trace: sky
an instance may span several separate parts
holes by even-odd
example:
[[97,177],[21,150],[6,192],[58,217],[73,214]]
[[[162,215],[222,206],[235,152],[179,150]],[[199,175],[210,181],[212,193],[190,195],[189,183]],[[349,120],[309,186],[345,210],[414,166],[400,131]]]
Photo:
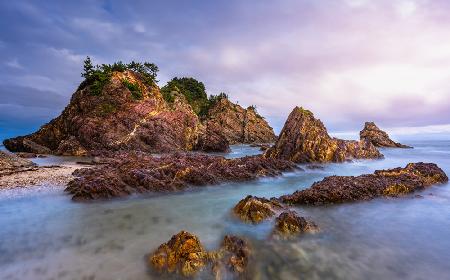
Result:
[[158,77],[160,86],[175,76],[191,76],[205,83],[209,94],[227,92],[231,99],[244,106],[256,105],[259,111],[278,132],[281,128],[287,116],[294,106],[302,106],[310,110],[323,121],[330,131],[359,131],[365,121],[374,121],[381,127],[430,127],[450,131],[450,1],[444,0],[295,0],[140,1],[50,1],[1,0],[0,6],[0,134],[15,135],[34,130],[60,113],[81,81],[80,74],[84,58],[89,55],[95,63],[128,62],[132,60],[154,62],[161,68]]

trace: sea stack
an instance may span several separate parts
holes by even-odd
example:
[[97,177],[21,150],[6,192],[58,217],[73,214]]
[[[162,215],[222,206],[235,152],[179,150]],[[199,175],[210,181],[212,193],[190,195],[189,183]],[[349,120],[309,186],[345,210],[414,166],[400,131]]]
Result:
[[366,140],[372,143],[374,146],[379,147],[406,148],[411,148],[410,146],[404,145],[393,141],[386,132],[378,128],[374,122],[366,122],[364,126],[363,130],[360,131],[360,139],[362,140]]
[[274,146],[267,150],[265,157],[290,160],[296,163],[321,162],[341,162],[354,159],[382,158],[383,156],[371,142],[365,140],[355,141],[342,140],[330,137],[324,125],[320,120],[315,118],[312,112],[303,108],[295,107],[289,116]]

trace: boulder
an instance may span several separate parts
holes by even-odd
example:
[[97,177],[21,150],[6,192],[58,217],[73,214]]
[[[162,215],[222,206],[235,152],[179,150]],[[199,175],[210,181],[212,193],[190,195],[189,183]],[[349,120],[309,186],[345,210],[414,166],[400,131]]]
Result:
[[264,118],[258,114],[254,107],[250,107],[246,109],[242,108],[240,105],[232,103],[228,98],[221,98],[216,104],[209,109],[207,118],[205,122],[209,125],[213,124],[222,130],[221,132],[230,144],[245,143],[271,143],[275,141],[276,137],[272,129]]
[[382,155],[373,144],[367,141],[350,141],[338,139],[330,137],[325,127],[321,121],[315,118],[312,112],[296,106],[289,116],[285,124],[275,145],[270,148],[266,151],[265,156],[269,158],[276,158],[288,160],[298,163],[319,162],[341,162],[354,159],[383,158]]
[[252,252],[249,243],[245,240],[239,237],[231,235],[226,235],[223,240],[220,248],[217,253],[212,253],[216,255],[213,265],[213,272],[216,279],[229,279],[229,277],[224,276],[230,274],[236,277],[242,276],[246,273],[250,257]]
[[404,145],[393,141],[386,132],[380,129],[376,126],[374,122],[366,122],[364,128],[360,132],[360,138],[361,140],[365,140],[371,142],[374,146],[379,147],[405,148],[411,148],[410,146]]
[[276,218],[274,232],[275,235],[282,236],[286,237],[287,236],[297,235],[303,233],[313,233],[319,230],[318,226],[313,222],[308,220],[303,217],[299,216],[295,211],[285,211]]
[[148,264],[160,273],[176,273],[188,277],[193,276],[203,269],[207,263],[208,259],[208,255],[197,237],[189,232],[182,231],[175,235],[166,243],[159,246],[157,250],[148,256]]
[[238,202],[238,203],[233,209],[234,214],[242,220],[246,222],[250,222],[256,224],[275,215],[277,211],[279,211],[285,207],[279,202],[275,199],[267,200],[269,199],[256,197],[250,195],[245,198]]
[[316,205],[340,203],[367,200],[383,196],[394,197],[422,190],[435,184],[440,184],[448,182],[448,178],[442,169],[433,163],[409,163],[405,168],[397,168],[385,170],[378,170],[371,174],[356,176],[331,176],[313,184],[310,188],[294,192],[293,194],[280,197],[280,200],[289,204],[297,204]]
[[37,169],[37,165],[31,161],[24,158],[21,158],[11,153],[0,151],[0,176],[5,175],[7,175],[23,171]]
[[278,176],[283,171],[293,170],[295,166],[292,162],[275,159],[267,159],[260,155],[233,159],[226,159],[220,156],[213,156],[197,153],[178,153],[170,154],[159,157],[146,153],[138,152],[122,152],[118,153],[110,153],[107,159],[102,160],[105,164],[86,169],[81,169],[73,174],[77,177],[68,184],[66,191],[72,195],[74,200],[82,200],[105,199],[129,195],[134,193],[155,192],[173,192],[183,190],[189,187],[196,186],[212,185],[227,182],[252,180],[264,176]]

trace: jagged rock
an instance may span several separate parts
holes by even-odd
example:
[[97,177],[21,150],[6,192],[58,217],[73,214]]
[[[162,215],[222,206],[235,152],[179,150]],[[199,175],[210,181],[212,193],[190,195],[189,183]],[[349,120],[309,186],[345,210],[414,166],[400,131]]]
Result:
[[14,154],[17,155],[15,156],[22,158],[28,159],[29,158],[37,158],[38,156],[38,155],[34,153],[19,152]]
[[360,132],[360,139],[362,140],[366,140],[372,143],[374,146],[379,147],[384,147],[405,148],[410,148],[412,147],[395,142],[391,140],[387,133],[383,131],[376,126],[374,122],[366,122],[364,128]]
[[275,145],[265,152],[265,156],[269,158],[277,158],[290,160],[297,163],[314,162],[340,162],[353,159],[374,158],[381,158],[382,154],[369,141],[350,141],[333,138],[330,137],[325,127],[321,121],[315,118],[312,112],[296,106],[288,118]]
[[206,122],[208,124],[213,124],[220,128],[223,134],[230,144],[243,143],[270,143],[275,141],[276,137],[273,130],[265,120],[256,111],[253,106],[246,109],[243,108],[239,105],[233,103],[226,98],[222,98],[209,110]]
[[[174,104],[169,106],[164,100],[156,84],[150,85],[144,81],[139,74],[129,70],[122,72],[113,72],[111,79],[104,87],[100,95],[93,95],[89,86],[81,86],[73,95],[69,104],[59,116],[40,128],[37,132],[29,135],[5,140],[4,145],[10,151],[47,154],[83,155],[94,150],[138,150],[157,153],[181,150],[186,151],[192,150],[196,144],[201,133],[204,129],[198,117],[187,103],[176,99]],[[124,84],[124,80],[137,85],[142,93],[142,99],[136,99]]]
[[238,277],[244,275],[247,269],[247,268],[251,254],[251,249],[249,243],[245,240],[239,237],[230,235],[226,235],[224,238],[220,248],[217,253],[212,253],[217,256],[215,259],[213,266],[213,272],[215,276],[215,279],[229,279],[223,276],[231,272],[231,274]]
[[311,232],[309,233],[317,232],[319,229],[315,223],[297,215],[296,211],[285,211],[279,215],[276,219],[275,223],[274,234],[281,236],[289,236],[304,233]]
[[310,188],[296,192],[291,195],[286,195],[279,198],[282,202],[292,204],[309,204],[316,205],[338,203],[367,200],[383,196],[397,196],[410,193],[421,190],[434,184],[449,182],[445,172],[435,164],[431,163],[419,163],[410,163],[404,168],[397,168],[385,170],[378,170],[371,174],[356,176],[331,176],[313,184]]
[[160,245],[158,249],[148,257],[148,264],[160,273],[166,272],[171,273],[177,273],[188,277],[193,276],[203,269],[207,263],[208,255],[197,237],[189,232],[182,231],[175,235],[166,243]]
[[217,125],[213,123],[208,123],[204,133],[200,137],[196,145],[195,149],[207,152],[229,152],[230,148],[229,147],[229,143],[225,136],[222,133],[221,128],[217,127]]
[[245,222],[258,223],[262,221],[275,215],[277,210],[278,211],[284,208],[284,207],[280,202],[275,199],[269,200],[265,198],[261,198],[248,195],[247,197],[238,202],[238,203],[233,209],[234,214]]
[[29,160],[22,158],[19,157],[13,154],[1,151],[0,152],[0,176],[28,170],[32,170],[37,168],[37,165]]
[[295,165],[288,161],[264,158],[260,155],[233,159],[196,153],[178,153],[157,157],[145,153],[133,152],[123,152],[110,155],[108,160],[103,161],[107,164],[87,169],[81,169],[73,174],[78,177],[69,183],[66,192],[72,194],[74,200],[81,200],[104,199],[129,195],[133,193],[154,192],[172,192],[186,189],[191,186],[199,186],[216,184],[224,182],[251,180],[263,176],[273,176],[280,175],[282,171],[294,170]]

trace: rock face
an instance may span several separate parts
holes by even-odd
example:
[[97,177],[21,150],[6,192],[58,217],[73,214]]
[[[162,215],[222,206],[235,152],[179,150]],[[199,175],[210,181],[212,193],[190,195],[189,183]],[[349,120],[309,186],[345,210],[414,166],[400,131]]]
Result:
[[233,209],[233,211],[237,217],[246,222],[250,222],[255,224],[260,222],[275,215],[277,210],[278,211],[284,208],[284,207],[280,202],[274,199],[269,200],[264,198],[255,197],[250,195],[245,198],[238,202],[238,203]]
[[222,129],[222,133],[229,142],[230,144],[243,143],[270,143],[275,141],[276,137],[273,130],[265,120],[256,111],[253,106],[245,109],[238,105],[233,103],[226,98],[222,98],[209,110],[206,122],[208,125],[213,124]]
[[186,277],[194,277],[201,271],[206,269],[206,267],[212,267],[211,274],[215,276],[215,279],[229,279],[224,275],[242,276],[246,271],[251,253],[250,247],[247,241],[239,237],[230,235],[226,235],[223,240],[220,248],[216,251],[206,252],[197,236],[185,231],[182,231],[175,235],[166,243],[160,245],[156,251],[149,255],[147,261],[149,266],[160,273],[177,274]]
[[181,232],[173,236],[168,242],[163,244],[152,254],[148,258],[148,264],[159,272],[177,273],[188,277],[193,276],[206,266],[208,255],[201,244],[198,238],[194,235],[185,231],[181,231]]
[[449,182],[446,174],[435,163],[410,163],[404,168],[397,168],[385,170],[378,170],[371,174],[356,176],[331,176],[313,184],[310,188],[296,192],[291,195],[283,196],[279,199],[286,203],[293,204],[310,204],[315,205],[340,203],[364,200],[369,200],[377,197],[386,196],[397,196],[410,193],[421,190],[434,184],[439,184]]
[[365,140],[371,142],[374,146],[379,147],[383,147],[404,148],[410,148],[412,147],[395,142],[391,140],[387,133],[383,131],[376,126],[374,122],[366,122],[364,128],[360,132],[360,138],[361,140]]
[[[4,140],[4,146],[11,151],[27,152],[43,154],[74,155],[81,156],[95,150],[138,150],[157,153],[180,150],[187,151],[194,148],[204,128],[191,106],[178,97],[173,104],[168,105],[163,98],[156,84],[150,86],[144,82],[139,74],[129,70],[122,72],[113,72],[111,79],[103,88],[101,94],[93,95],[89,86],[82,87],[74,93],[69,104],[64,110],[61,115],[42,127],[35,133],[25,136]],[[142,97],[137,99],[127,87],[124,81],[136,85],[142,93]],[[213,141],[216,139],[211,137],[207,141]],[[216,144],[209,143],[210,148]]]
[[314,222],[306,220],[304,217],[299,217],[295,211],[285,211],[279,215],[276,219],[274,233],[280,236],[290,236],[310,232],[310,233],[317,232],[319,229],[317,225]]
[[276,158],[289,160],[297,163],[316,162],[340,162],[353,159],[376,158],[381,158],[382,154],[378,151],[374,145],[367,141],[350,141],[333,138],[330,137],[325,127],[321,121],[315,118],[311,112],[302,108],[295,107],[289,116],[283,128],[279,137],[274,146],[267,150],[265,156],[269,158]]
[[78,177],[69,183],[66,192],[72,194],[74,200],[105,199],[124,196],[135,193],[152,192],[172,192],[182,190],[192,186],[210,185],[225,182],[251,180],[263,176],[273,176],[280,175],[282,171],[294,170],[295,165],[287,161],[275,159],[267,159],[262,156],[251,156],[229,160],[219,156],[212,156],[196,153],[178,153],[157,157],[144,153],[130,152],[112,154],[108,164],[87,169],[79,170],[73,174]]
[[37,168],[37,165],[32,162],[29,160],[22,158],[19,157],[13,154],[0,151],[0,176],[5,175],[12,174],[18,172],[35,169]]

